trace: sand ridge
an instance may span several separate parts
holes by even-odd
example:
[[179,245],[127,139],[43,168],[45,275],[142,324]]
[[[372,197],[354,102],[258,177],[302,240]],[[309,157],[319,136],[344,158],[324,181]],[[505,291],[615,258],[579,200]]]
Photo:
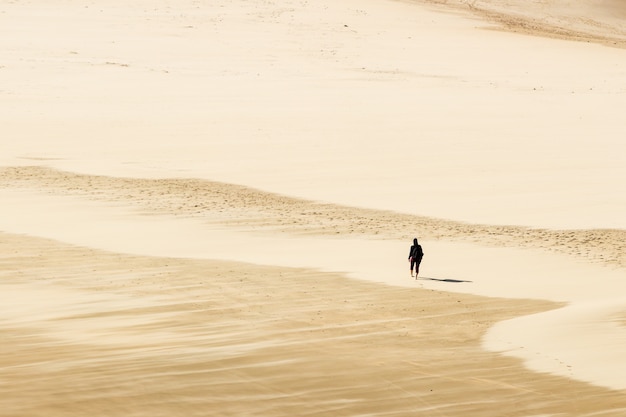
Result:
[[132,205],[142,212],[187,216],[230,227],[240,226],[246,230],[269,231],[285,233],[353,236],[409,240],[417,229],[423,239],[461,241],[493,246],[526,247],[558,252],[591,262],[616,267],[626,267],[626,230],[555,230],[520,227],[471,224],[393,212],[321,203],[265,192],[243,186],[196,179],[148,179],[109,177],[69,173],[40,166],[0,168],[0,185],[7,188],[37,190],[111,202],[121,202]]
[[447,0],[443,1],[431,0],[412,0],[420,3],[436,5],[443,9],[469,10],[482,20],[492,23],[489,29],[501,30],[545,37],[583,42],[592,42],[614,47],[622,48],[626,47],[626,27],[623,23],[623,18],[626,14],[623,2],[618,0],[598,1],[583,1],[573,2],[565,0],[554,0],[538,2],[531,2],[520,0]]

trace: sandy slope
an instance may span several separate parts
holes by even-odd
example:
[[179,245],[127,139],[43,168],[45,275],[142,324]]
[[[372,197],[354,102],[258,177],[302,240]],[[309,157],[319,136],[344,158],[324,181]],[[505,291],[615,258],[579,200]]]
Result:
[[501,25],[508,30],[518,31],[545,36],[550,36],[588,42],[597,42],[611,46],[624,47],[626,43],[626,25],[624,21],[626,14],[626,5],[619,0],[585,1],[555,0],[532,2],[517,0],[475,0],[460,2],[463,6],[467,5],[476,13]]
[[61,172],[43,167],[0,167],[0,186],[7,190],[37,191],[45,194],[74,197],[89,200],[127,205],[139,213],[152,213],[198,219],[206,223],[259,232],[313,235],[338,235],[343,237],[396,239],[410,242],[416,230],[422,239],[473,242],[491,246],[538,249],[560,253],[595,264],[626,268],[626,242],[624,230],[616,229],[581,230],[555,230],[523,227],[471,224],[401,213],[322,203],[269,193],[247,187],[196,179],[151,179],[117,178]]
[[129,256],[81,248],[35,238],[3,234],[0,242],[3,315],[1,353],[0,415],[13,417],[38,415],[59,416],[105,415],[109,416],[240,415],[288,416],[299,415],[344,416],[369,415],[447,415],[492,416],[560,415],[565,416],[621,416],[626,408],[623,394],[563,378],[547,376],[524,370],[518,361],[486,352],[479,347],[479,338],[494,321],[553,307],[551,303],[484,298],[418,289],[404,289],[349,280],[337,275],[306,270],[273,268],[238,263]]
[[[614,318],[626,310],[623,249],[624,232],[619,230],[573,231],[553,231],[508,227],[471,225],[395,213],[316,203],[267,193],[243,187],[197,180],[157,180],[87,176],[33,167],[2,169],[0,197],[6,202],[0,209],[0,228],[11,232],[43,236],[90,247],[150,256],[232,260],[287,267],[309,267],[324,271],[342,271],[351,277],[395,286],[427,288],[497,297],[530,298],[569,303],[557,311],[506,321],[490,330],[484,341],[488,349],[522,358],[531,369],[568,377],[616,389],[623,389],[626,358],[623,348],[626,331]],[[420,280],[413,280],[407,275],[406,250],[410,237],[404,232],[418,225],[427,254]]]
[[466,5],[462,16],[408,2],[379,0],[254,2],[217,1],[179,4],[153,0],[132,2],[109,1],[98,7],[87,2],[57,5],[46,2],[4,4],[0,24],[6,36],[0,37],[3,56],[0,122],[8,134],[0,146],[0,164],[13,165],[42,161],[61,170],[119,176],[206,178],[309,199],[487,224],[536,226],[550,228],[624,228],[625,193],[616,192],[616,179],[626,177],[623,112],[626,105],[623,83],[626,66],[623,49],[484,30],[490,24],[472,15]]
[[[7,416],[58,415],[416,415],[522,415],[620,416],[624,414],[624,239],[624,126],[626,55],[621,47],[623,33],[618,2],[405,2],[373,0],[267,2],[260,0],[65,2],[35,1],[0,4],[0,123],[3,127],[0,149],[1,232],[0,244],[3,352],[0,356],[0,413]],[[428,245],[423,280],[411,281],[405,261],[407,244],[416,233]],[[521,298],[508,300],[438,292],[434,289]],[[484,29],[497,28],[561,38],[549,39]],[[374,276],[373,283],[350,280],[336,270],[353,277]],[[246,254],[250,242],[260,242],[258,253]],[[576,382],[575,378],[614,388],[610,390]],[[482,345],[525,361],[487,352]],[[264,267],[214,258],[270,264]],[[404,288],[380,285],[390,279]]]

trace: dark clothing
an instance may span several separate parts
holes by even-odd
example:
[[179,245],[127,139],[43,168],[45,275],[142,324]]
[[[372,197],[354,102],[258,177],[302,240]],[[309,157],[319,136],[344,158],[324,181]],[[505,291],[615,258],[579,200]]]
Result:
[[412,273],[414,267],[415,265],[415,272],[416,278],[419,273],[419,270],[420,262],[416,261],[415,258],[411,258],[411,265],[410,269]]
[[419,273],[419,267],[421,262],[424,255],[421,245],[419,245],[417,239],[414,239],[413,244],[410,249],[409,255],[411,276],[413,274],[413,270],[415,267],[415,272],[416,280]]
[[413,260],[418,263],[422,260],[424,254],[421,245],[417,244],[418,245],[412,245],[410,249],[409,258]]

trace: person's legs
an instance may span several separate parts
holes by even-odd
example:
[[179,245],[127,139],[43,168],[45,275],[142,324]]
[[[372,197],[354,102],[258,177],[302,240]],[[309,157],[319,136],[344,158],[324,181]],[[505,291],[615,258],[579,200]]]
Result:
[[413,276],[413,270],[415,264],[416,266],[416,263],[414,259],[412,257],[410,263],[410,268],[411,276]]
[[420,263],[416,262],[415,267],[415,278],[417,279],[419,273],[419,269]]

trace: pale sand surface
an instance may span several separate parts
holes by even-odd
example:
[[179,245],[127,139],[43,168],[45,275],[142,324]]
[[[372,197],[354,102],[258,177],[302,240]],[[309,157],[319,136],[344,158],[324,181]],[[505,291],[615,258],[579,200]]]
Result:
[[[624,297],[626,177],[623,113],[626,103],[626,53],[623,46],[620,9],[615,2],[534,2],[471,1],[447,14],[419,2],[355,1],[281,2],[225,1],[105,3],[17,2],[0,5],[1,107],[0,188],[2,234],[2,332],[6,332],[0,413],[7,415],[218,415],[414,415],[624,415],[626,301]],[[427,252],[421,281],[408,278],[405,256],[415,234],[423,240]],[[493,31],[504,21],[510,29],[592,42],[574,42]],[[457,294],[452,291],[520,299],[506,300]],[[219,262],[208,259],[227,259],[274,266]],[[39,165],[88,174],[78,175],[29,165]],[[523,360],[489,354],[482,346]],[[102,250],[65,246],[58,240]],[[205,180],[242,184],[265,191]],[[49,242],[16,234],[49,237]]]
[[623,111],[626,106],[626,50],[591,43],[573,42],[485,30],[495,27],[465,6],[464,13],[450,14],[412,2],[360,0],[302,2],[226,1],[168,3],[158,0],[127,2],[111,0],[101,3],[18,2],[2,5],[0,47],[3,52],[0,123],[7,134],[0,148],[0,164],[28,164],[41,159],[58,168],[103,175],[200,178],[239,184],[309,199],[488,224],[512,224],[557,228],[625,228],[626,193],[615,190],[626,176]]

